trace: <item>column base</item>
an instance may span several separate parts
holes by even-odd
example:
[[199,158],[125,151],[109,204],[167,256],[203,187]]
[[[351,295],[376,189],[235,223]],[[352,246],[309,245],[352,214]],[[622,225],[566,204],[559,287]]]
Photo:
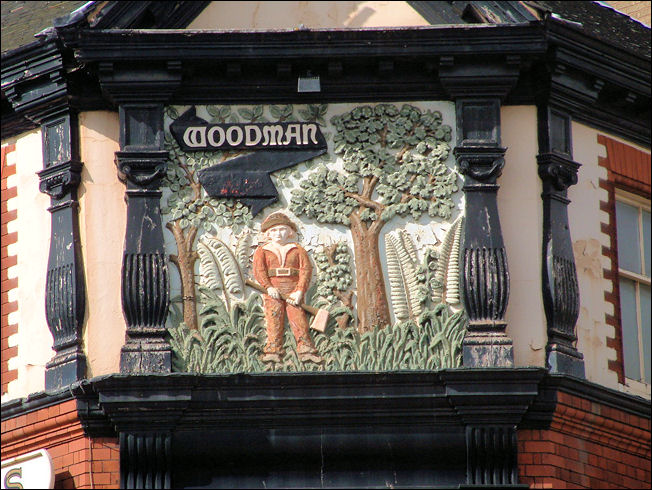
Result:
[[86,358],[84,354],[80,352],[73,352],[64,355],[57,354],[51,361],[46,364],[45,383],[45,388],[47,391],[60,389],[82,379],[86,379],[86,373],[87,367]]
[[120,369],[120,374],[159,373],[170,373],[172,370],[172,353],[170,345],[163,341],[130,341],[121,348]]
[[548,353],[547,363],[550,373],[571,375],[578,378],[585,379],[585,369],[583,357],[579,352],[575,355],[574,355],[556,350],[553,350]]
[[462,346],[464,367],[514,367],[514,362],[512,340],[503,334],[477,334],[465,336]]

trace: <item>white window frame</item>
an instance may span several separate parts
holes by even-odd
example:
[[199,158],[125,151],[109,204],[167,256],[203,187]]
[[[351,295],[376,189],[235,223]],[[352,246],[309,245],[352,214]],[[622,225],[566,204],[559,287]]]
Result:
[[[645,271],[644,234],[643,228],[642,211],[651,212],[650,200],[628,192],[618,188],[615,188],[615,201],[638,208],[639,250],[641,267],[642,273],[638,273],[621,268],[619,262],[618,275],[618,282],[622,278],[631,280],[635,283],[636,317],[638,332],[638,346],[640,363],[639,368],[640,381],[626,377],[628,384],[633,384],[645,386],[649,386],[652,380],[645,380],[644,362],[645,362],[643,343],[641,310],[640,299],[640,284],[651,286],[651,277],[644,275]],[[621,336],[623,344],[626,343],[621,330]],[[622,309],[620,318],[622,330]],[[622,238],[618,236],[618,241]]]

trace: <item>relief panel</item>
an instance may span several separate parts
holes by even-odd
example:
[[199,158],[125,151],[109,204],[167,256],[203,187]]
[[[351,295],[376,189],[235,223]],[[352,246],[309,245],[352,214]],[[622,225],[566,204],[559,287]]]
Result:
[[459,366],[467,318],[460,302],[460,256],[464,207],[461,183],[452,154],[454,104],[445,102],[263,106],[171,106],[166,108],[166,145],[170,158],[163,183],[162,213],[166,231],[166,247],[171,263],[171,305],[167,323],[177,371],[213,373],[282,371],[337,371],[430,370]]

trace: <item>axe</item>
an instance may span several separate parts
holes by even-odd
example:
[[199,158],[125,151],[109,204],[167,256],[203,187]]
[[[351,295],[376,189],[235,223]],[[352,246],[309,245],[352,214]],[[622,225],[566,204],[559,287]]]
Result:
[[[311,328],[322,333],[325,331],[329,315],[328,311],[324,309],[318,309],[302,302],[299,307],[311,314],[314,317],[310,327]],[[255,282],[247,279],[245,284],[267,295],[267,289]],[[287,301],[287,296],[281,293],[281,298],[285,301]]]

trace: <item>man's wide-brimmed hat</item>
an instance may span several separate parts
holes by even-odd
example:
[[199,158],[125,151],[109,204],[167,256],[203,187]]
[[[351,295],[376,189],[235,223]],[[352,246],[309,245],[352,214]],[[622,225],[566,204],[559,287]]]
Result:
[[296,233],[297,227],[285,214],[278,212],[270,214],[262,223],[261,226],[261,232],[265,232],[269,229],[275,226],[282,225],[292,228]]

